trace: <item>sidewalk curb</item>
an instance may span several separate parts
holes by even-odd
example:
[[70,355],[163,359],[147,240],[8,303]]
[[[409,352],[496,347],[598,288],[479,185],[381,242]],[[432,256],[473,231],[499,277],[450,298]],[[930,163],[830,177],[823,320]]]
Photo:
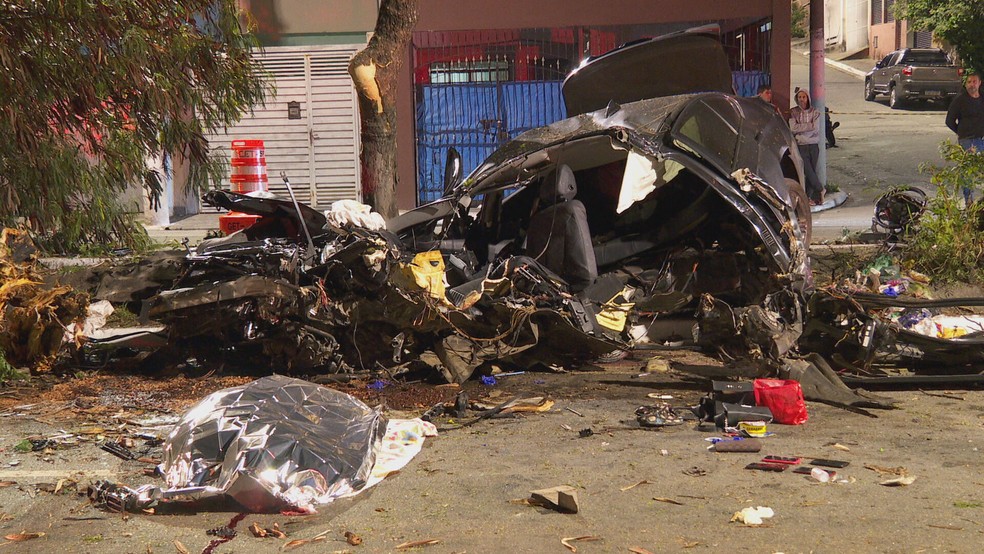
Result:
[[[824,60],[825,64],[863,80],[867,73],[861,70],[852,67],[846,64],[825,57]],[[809,57],[809,52],[799,51],[797,52],[805,57]]]

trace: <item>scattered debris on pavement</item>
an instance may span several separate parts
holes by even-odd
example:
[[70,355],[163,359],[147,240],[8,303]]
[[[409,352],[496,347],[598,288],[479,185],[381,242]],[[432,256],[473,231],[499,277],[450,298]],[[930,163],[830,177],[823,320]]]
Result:
[[577,490],[573,487],[565,485],[531,491],[529,504],[545,507],[566,513],[577,513],[579,509],[579,503]]
[[757,507],[747,507],[737,512],[731,517],[731,522],[740,522],[748,526],[760,526],[764,523],[764,519],[768,519],[774,517],[774,512],[772,508],[759,506]]

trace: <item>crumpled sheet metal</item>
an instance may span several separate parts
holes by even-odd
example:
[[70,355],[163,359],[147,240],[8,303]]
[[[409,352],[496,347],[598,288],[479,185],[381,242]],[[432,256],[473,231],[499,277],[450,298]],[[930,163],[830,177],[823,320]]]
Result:
[[165,441],[163,462],[158,466],[169,488],[153,495],[163,499],[197,500],[226,494],[251,512],[269,512],[287,509],[314,510],[315,506],[355,492],[365,486],[386,428],[386,421],[379,408],[370,408],[352,396],[305,381],[274,374],[243,386],[224,389],[213,393],[185,414]]

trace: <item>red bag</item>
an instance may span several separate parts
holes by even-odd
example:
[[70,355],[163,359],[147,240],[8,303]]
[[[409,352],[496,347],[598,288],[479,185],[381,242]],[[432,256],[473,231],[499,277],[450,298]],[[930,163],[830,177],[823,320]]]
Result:
[[808,420],[807,410],[800,383],[794,380],[770,379],[756,379],[753,386],[756,405],[768,407],[772,411],[774,423],[797,425],[804,423]]

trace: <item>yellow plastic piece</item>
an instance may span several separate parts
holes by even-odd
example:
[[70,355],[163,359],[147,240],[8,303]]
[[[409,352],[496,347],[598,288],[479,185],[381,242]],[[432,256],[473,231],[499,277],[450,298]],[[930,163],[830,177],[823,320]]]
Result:
[[603,327],[616,332],[622,332],[626,324],[628,314],[634,306],[634,303],[619,303],[614,300],[622,296],[623,298],[629,294],[627,290],[623,290],[616,295],[602,306],[600,311],[596,315],[596,321]]
[[767,432],[767,427],[766,423],[759,421],[753,422],[743,421],[738,423],[738,428],[741,430],[746,432],[750,437],[764,437]]
[[409,264],[401,264],[402,271],[409,280],[438,299],[445,300],[445,267],[442,255],[440,251],[419,252]]
[[939,330],[939,334],[940,338],[946,339],[950,339],[957,338],[963,336],[967,334],[967,330],[963,328],[957,327],[941,327]]

